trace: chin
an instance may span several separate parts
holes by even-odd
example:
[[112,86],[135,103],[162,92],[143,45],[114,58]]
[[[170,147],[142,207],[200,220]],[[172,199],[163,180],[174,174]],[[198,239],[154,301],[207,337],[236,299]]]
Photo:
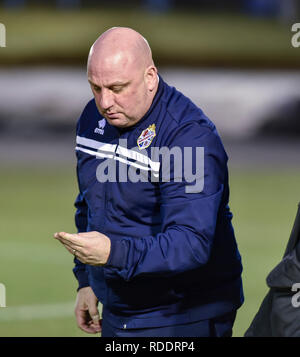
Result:
[[112,118],[108,118],[106,117],[107,122],[111,125],[120,128],[124,128],[132,126],[137,122],[139,121],[137,120],[130,119],[126,117]]
[[130,124],[127,120],[121,119],[112,119],[106,118],[107,122],[111,125],[119,128],[123,128],[129,126],[130,126]]

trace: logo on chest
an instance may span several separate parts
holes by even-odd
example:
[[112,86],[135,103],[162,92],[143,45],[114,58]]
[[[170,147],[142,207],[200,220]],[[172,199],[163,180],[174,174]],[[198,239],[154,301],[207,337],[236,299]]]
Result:
[[154,137],[156,136],[156,132],[155,131],[156,127],[154,123],[147,128],[148,129],[143,130],[141,134],[138,138],[137,140],[137,144],[140,150],[144,149],[150,146]]
[[98,128],[97,126],[94,130],[94,134],[95,133],[102,135],[104,134],[104,128],[106,125],[106,121],[104,118],[98,121]]

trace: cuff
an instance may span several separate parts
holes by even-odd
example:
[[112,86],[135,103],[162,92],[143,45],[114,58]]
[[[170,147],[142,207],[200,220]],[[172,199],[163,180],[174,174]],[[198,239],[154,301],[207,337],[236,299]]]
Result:
[[125,268],[126,264],[128,247],[125,240],[124,239],[120,240],[113,240],[111,238],[111,246],[110,253],[109,257],[105,266],[110,266],[121,269]]
[[89,283],[88,274],[85,269],[85,265],[81,263],[81,265],[79,266],[77,265],[73,268],[73,272],[78,282],[78,286],[77,291],[82,288],[90,285]]

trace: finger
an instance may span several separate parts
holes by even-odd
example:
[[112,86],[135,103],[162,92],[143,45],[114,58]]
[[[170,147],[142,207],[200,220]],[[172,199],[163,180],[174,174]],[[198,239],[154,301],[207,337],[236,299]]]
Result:
[[82,323],[80,327],[80,328],[85,330],[85,332],[92,333],[96,333],[101,332],[102,328],[100,323],[98,324],[94,323],[94,321],[92,320],[88,320],[90,321],[84,322]]
[[98,327],[100,327],[100,315],[97,306],[97,304],[92,304],[88,307],[89,309],[89,314],[92,320],[94,325]]
[[92,322],[89,327],[91,327],[89,328],[95,332],[92,333],[100,333],[102,330],[102,328],[100,324],[98,325],[96,325]]
[[80,329],[85,332],[90,334],[94,334],[100,332],[101,332],[101,328],[97,328],[97,327],[91,324],[82,323],[82,324],[79,323],[77,324]]
[[85,254],[84,256],[83,252],[80,247],[72,245],[67,244],[63,242],[61,242],[61,243],[69,253],[73,255],[77,258],[84,263],[85,263]]
[[[100,318],[99,323],[96,324],[101,326],[100,327],[102,326],[102,318],[101,320]],[[89,325],[94,324],[93,320],[90,320],[88,323]]]
[[95,310],[90,308],[89,311],[90,316],[92,320],[95,324],[100,324],[100,317],[97,307],[95,312]]
[[66,243],[70,243],[77,246],[83,246],[84,244],[83,240],[82,242],[82,237],[81,237],[77,234],[72,234],[64,232],[60,232],[56,234],[55,238],[59,239],[60,240],[65,242]]
[[62,244],[66,249],[70,253],[73,255],[79,254],[77,250],[72,247],[69,246],[63,243]]
[[99,328],[97,328],[90,323],[92,322],[87,316],[87,311],[77,311],[79,312],[75,312],[76,319],[78,327],[85,332],[90,334],[94,334],[96,333],[101,331],[101,330],[99,331]]
[[102,328],[101,321],[100,319],[99,322],[95,323],[92,319],[88,324],[90,328],[94,329],[95,332],[101,332]]
[[56,239],[63,245],[64,245],[66,249],[71,250],[72,253],[75,250],[81,253],[82,255],[83,251],[83,248],[80,246],[72,243],[68,241],[66,241],[62,239]]
[[76,250],[77,248],[78,250],[81,248],[69,242],[66,242],[60,239],[58,239],[60,242],[67,250],[72,251]]
[[54,236],[57,240],[58,240],[62,242],[70,245],[70,244],[74,245],[79,246],[79,242],[75,240],[73,239],[75,238],[68,238],[64,236],[59,233]]
[[88,324],[84,322],[82,323],[78,322],[77,324],[79,328],[83,331],[87,333],[95,333],[95,329],[91,326]]
[[91,316],[91,317],[94,324],[99,325],[100,325],[100,315],[98,314],[94,315]]

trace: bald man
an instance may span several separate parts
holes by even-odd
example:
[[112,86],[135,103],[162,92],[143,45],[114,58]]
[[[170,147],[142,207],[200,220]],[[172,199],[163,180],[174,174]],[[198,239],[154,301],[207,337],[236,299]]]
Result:
[[[237,309],[244,303],[241,277],[242,265],[231,222],[232,216],[228,205],[229,195],[227,165],[227,156],[214,125],[195,104],[174,88],[167,85],[159,75],[153,61],[150,47],[144,37],[130,28],[112,28],[101,35],[92,46],[88,58],[87,75],[94,97],[86,106],[77,124],[76,150],[79,193],[75,203],[77,234],[59,232],[54,235],[75,258],[74,273],[79,283],[75,312],[78,326],[87,333],[102,332],[102,337],[179,337],[231,336]],[[99,300],[103,307],[101,321],[98,309]]]

